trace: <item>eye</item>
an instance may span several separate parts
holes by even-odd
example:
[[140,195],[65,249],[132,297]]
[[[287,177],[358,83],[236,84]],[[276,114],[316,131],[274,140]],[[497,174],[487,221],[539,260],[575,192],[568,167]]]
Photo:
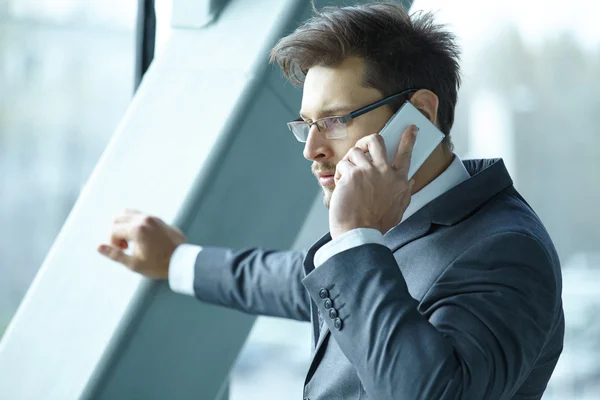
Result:
[[327,117],[322,120],[323,122],[323,126],[324,124],[327,129],[334,129],[344,124],[342,124],[339,117]]
[[327,131],[328,137],[332,139],[342,138],[347,136],[346,124],[342,122],[340,117],[331,117],[326,119]]

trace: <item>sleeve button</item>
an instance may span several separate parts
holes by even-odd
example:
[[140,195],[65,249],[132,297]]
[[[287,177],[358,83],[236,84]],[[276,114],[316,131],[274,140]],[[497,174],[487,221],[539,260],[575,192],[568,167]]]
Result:
[[334,328],[339,331],[340,330],[342,329],[343,323],[342,325],[342,320],[340,318],[336,318],[334,321]]
[[338,313],[336,309],[335,308],[331,308],[329,311],[329,317],[332,319],[334,319],[338,317]]
[[319,290],[319,295],[321,299],[325,299],[329,297],[329,293],[327,289],[323,288]]
[[333,303],[331,299],[327,298],[326,300],[325,298],[324,305],[325,309],[328,310],[332,308],[333,307]]

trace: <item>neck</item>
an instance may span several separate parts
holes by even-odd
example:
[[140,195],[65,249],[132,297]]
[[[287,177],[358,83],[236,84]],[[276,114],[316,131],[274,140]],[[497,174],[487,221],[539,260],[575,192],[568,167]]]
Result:
[[415,180],[415,184],[412,194],[416,193],[422,189],[444,172],[452,162],[454,158],[453,153],[442,143],[436,148],[415,174],[413,178]]

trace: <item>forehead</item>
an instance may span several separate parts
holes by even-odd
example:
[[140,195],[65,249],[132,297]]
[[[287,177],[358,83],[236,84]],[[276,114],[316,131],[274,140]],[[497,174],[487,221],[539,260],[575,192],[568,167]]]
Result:
[[320,117],[323,110],[341,107],[357,107],[378,100],[381,95],[378,90],[362,86],[364,68],[362,60],[357,58],[349,58],[337,66],[329,67],[318,65],[310,68],[304,81],[301,114],[315,120]]

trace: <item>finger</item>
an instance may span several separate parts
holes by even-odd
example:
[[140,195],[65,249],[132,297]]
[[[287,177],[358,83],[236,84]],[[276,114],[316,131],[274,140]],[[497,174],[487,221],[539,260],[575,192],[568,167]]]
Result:
[[112,224],[111,229],[110,240],[111,244],[118,244],[124,241],[137,240],[139,235],[140,229],[140,225],[130,222],[128,223],[122,223]]
[[372,134],[359,139],[355,145],[357,147],[363,151],[363,153],[368,152],[374,165],[379,166],[383,165],[387,165],[387,158],[385,144],[382,136],[378,134]]
[[398,150],[397,154],[392,165],[394,167],[402,174],[408,175],[412,154],[413,149],[416,141],[416,135],[419,129],[415,125],[411,125],[404,131]]
[[354,165],[347,160],[344,159],[337,163],[335,172],[334,179],[336,182],[340,180],[344,174],[348,174],[352,168],[356,168]]
[[131,256],[126,254],[121,250],[112,246],[106,245],[100,245],[97,250],[101,254],[112,260],[120,263],[126,266],[131,269],[134,269],[135,259]]
[[143,214],[139,211],[130,209],[123,209],[118,215],[113,218],[113,223],[121,223],[128,222],[134,219],[134,218],[138,218],[138,217]]
[[344,158],[344,159],[349,161],[356,166],[367,168],[371,167],[372,165],[371,161],[368,158],[363,150],[357,147],[352,147],[347,153]]
[[111,245],[112,245],[121,249],[127,249],[129,246],[129,244],[127,240],[123,239],[113,238],[111,236]]

